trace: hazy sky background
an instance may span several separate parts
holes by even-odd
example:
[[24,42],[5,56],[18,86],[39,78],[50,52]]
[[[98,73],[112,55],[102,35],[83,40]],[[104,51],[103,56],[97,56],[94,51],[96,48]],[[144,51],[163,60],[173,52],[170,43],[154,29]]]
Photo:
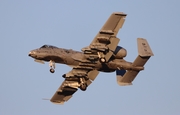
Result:
[[[180,38],[180,1],[176,0],[138,0],[134,1],[128,0],[73,0],[18,0],[0,0],[0,51],[1,49],[0,58],[1,62],[0,71],[0,115],[51,115],[55,114],[68,115],[180,115],[180,109]],[[46,98],[50,99],[61,84],[64,79],[60,76],[68,72],[72,69],[65,65],[57,64],[56,71],[53,75],[49,71],[49,64],[47,63],[44,65],[34,62],[32,58],[28,57],[29,51],[33,49],[38,48],[45,44],[54,45],[58,47],[72,49],[80,51],[82,47],[88,46],[108,18],[112,12],[117,12],[118,10],[127,14],[126,20],[123,27],[117,36],[121,39],[119,45],[127,49],[128,53],[126,61],[134,61],[137,55],[137,38],[142,37],[147,39],[152,49],[155,56],[150,59],[145,66],[145,70],[139,73],[134,81],[132,86],[120,87],[116,82],[116,77],[115,73],[101,73],[85,92],[79,90],[68,102],[63,105],[56,105],[41,98]]]

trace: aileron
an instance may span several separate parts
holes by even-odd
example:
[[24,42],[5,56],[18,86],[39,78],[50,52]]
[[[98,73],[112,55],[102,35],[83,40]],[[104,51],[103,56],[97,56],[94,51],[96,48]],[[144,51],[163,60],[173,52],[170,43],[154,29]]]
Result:
[[126,15],[127,14],[119,13],[113,13],[110,17],[106,22],[102,28],[101,31],[106,31],[112,33],[114,33],[112,34],[116,36],[119,30],[122,26],[124,22]]
[[78,89],[76,88],[69,87],[67,86],[63,87],[64,84],[62,84],[59,89],[58,89],[54,95],[51,99],[50,101],[57,104],[63,104],[64,102],[69,100],[72,96]]

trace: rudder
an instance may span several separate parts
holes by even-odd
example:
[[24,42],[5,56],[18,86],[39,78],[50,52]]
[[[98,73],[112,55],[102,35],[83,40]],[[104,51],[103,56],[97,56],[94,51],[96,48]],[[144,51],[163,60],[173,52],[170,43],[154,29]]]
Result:
[[138,48],[138,52],[141,57],[153,56],[154,55],[146,39],[142,38],[137,38]]

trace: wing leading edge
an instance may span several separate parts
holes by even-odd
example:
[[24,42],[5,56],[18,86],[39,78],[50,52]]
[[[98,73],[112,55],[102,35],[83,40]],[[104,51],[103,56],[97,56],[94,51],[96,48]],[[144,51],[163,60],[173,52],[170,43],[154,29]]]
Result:
[[122,28],[123,24],[124,24],[125,18],[127,14],[125,14],[121,12],[116,12],[118,13],[112,13],[111,15],[101,29],[94,39],[91,44],[95,43],[99,41],[99,37],[103,35],[106,36],[107,34],[107,37],[114,36],[116,36],[117,35],[120,28]]
[[[86,78],[84,82],[87,84],[87,87],[91,84],[94,79],[95,79],[99,72],[96,70],[88,70],[89,68],[87,69],[83,68],[79,69],[81,68],[76,69],[78,68],[73,68],[70,72],[66,74],[66,77],[64,81],[55,93],[53,97],[52,97],[50,101],[56,104],[62,104],[70,99],[75,92],[77,91],[80,86],[80,78],[82,78],[81,74],[82,75],[87,77]],[[80,76],[77,76],[78,75]]]
[[76,82],[70,82],[66,80],[64,80],[64,81],[60,87],[58,89],[53,96],[50,101],[56,104],[63,104],[64,102],[69,100],[72,96],[78,89],[79,88],[73,87],[69,87],[68,84],[71,83],[76,84]]
[[97,54],[99,58],[103,57],[107,62],[113,54],[118,44],[119,40],[116,36],[120,28],[122,27],[125,20],[126,14],[119,12],[111,14],[111,15],[103,26],[100,30],[99,32],[88,47],[83,48],[82,50],[86,55],[88,51],[88,54]]

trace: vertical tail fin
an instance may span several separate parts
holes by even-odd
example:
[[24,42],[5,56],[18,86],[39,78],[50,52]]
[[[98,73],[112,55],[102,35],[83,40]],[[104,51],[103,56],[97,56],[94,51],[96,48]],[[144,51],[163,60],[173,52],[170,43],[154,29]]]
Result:
[[141,57],[153,56],[154,55],[146,39],[142,38],[137,38],[138,48],[138,52]]
[[[134,66],[143,67],[147,61],[148,61],[150,57],[154,55],[146,39],[140,38],[137,39],[138,47],[138,52],[139,54],[135,60],[132,64]],[[132,85],[132,82],[135,78],[139,72],[140,71],[130,70],[127,71],[123,70],[116,70],[117,80],[118,84],[122,86],[128,85]],[[120,73],[122,74],[117,74]]]
[[142,38],[138,38],[137,40],[138,46],[138,54],[139,54],[133,63],[134,66],[144,66],[147,61],[148,61],[150,57],[154,55],[146,39]]

